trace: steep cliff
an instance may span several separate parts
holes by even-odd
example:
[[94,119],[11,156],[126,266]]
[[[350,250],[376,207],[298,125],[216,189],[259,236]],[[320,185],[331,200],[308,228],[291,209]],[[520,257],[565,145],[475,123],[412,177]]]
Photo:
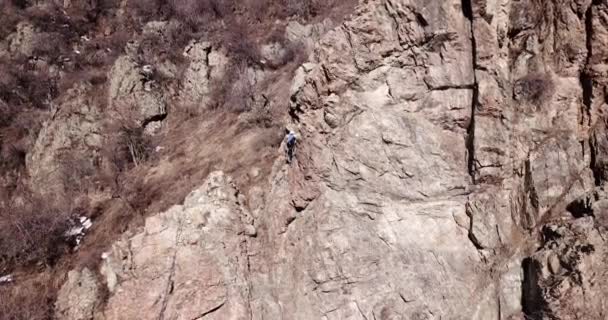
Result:
[[[54,310],[57,319],[407,319],[605,319],[607,283],[606,252],[608,195],[604,190],[608,149],[605,93],[608,3],[588,0],[487,0],[483,1],[371,0],[361,1],[344,20],[288,24],[284,31],[285,39],[308,38],[301,45],[309,54],[293,73],[263,66],[285,54],[279,45],[266,44],[262,65],[247,65],[234,72],[235,57],[226,49],[201,39],[183,48],[188,61],[180,86],[146,90],[147,78],[127,56],[118,58],[110,72],[109,108],[119,110],[126,99],[137,112],[128,118],[144,126],[157,121],[166,126],[165,98],[208,107],[217,101],[213,93],[214,80],[233,74],[233,95],[246,90],[251,109],[232,123],[215,114],[187,128],[196,134],[183,136],[143,177],[147,183],[178,178],[183,171],[194,188],[182,203],[169,207],[152,203],[142,225],[129,228],[95,260],[94,268],[74,267],[59,291]],[[244,124],[260,120],[260,114],[296,131],[299,139],[294,163],[288,164],[283,154],[283,144],[260,147],[260,138],[278,127],[240,131]],[[73,148],[95,141],[96,127],[87,124],[98,115],[87,111],[79,123],[62,116],[46,127],[84,123]],[[43,170],[51,168],[37,159],[51,159],[57,137],[39,135],[34,155],[27,157]],[[155,194],[173,194],[159,187]]]

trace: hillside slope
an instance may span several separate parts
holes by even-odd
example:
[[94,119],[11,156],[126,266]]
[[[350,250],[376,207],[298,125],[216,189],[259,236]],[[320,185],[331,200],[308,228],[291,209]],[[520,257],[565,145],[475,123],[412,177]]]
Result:
[[[61,255],[47,270],[33,271],[30,263],[11,267],[44,282],[50,276],[58,289],[49,295],[51,315],[62,319],[604,319],[606,289],[607,194],[604,189],[608,145],[605,112],[606,4],[576,0],[474,1],[362,0],[353,8],[344,4],[295,22],[296,16],[261,26],[282,25],[275,38],[283,40],[270,46],[260,30],[235,33],[257,39],[248,46],[213,41],[215,30],[183,45],[184,61],[179,68],[170,55],[140,63],[143,44],[131,41],[108,69],[103,111],[86,109],[86,87],[61,96],[61,109],[42,128],[26,159],[27,179],[34,194],[69,194],[65,184],[52,183],[50,178],[65,181],[52,164],[67,140],[74,152],[102,148],[100,115],[133,123],[141,132],[127,131],[127,159],[132,159],[116,177],[116,187],[103,199],[103,190],[87,191],[88,200],[97,198],[92,230],[75,253]],[[286,126],[296,131],[299,138],[295,162],[286,164],[281,140]],[[141,34],[167,30],[162,19],[147,23]],[[145,139],[157,141],[156,157],[147,156]],[[170,107],[180,105],[187,115],[173,116]],[[150,76],[147,66],[167,74],[157,79]],[[20,286],[18,278],[10,286]]]

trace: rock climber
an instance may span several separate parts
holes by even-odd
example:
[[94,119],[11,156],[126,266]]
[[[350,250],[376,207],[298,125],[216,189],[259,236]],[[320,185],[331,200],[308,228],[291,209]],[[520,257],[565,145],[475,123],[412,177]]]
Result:
[[287,163],[291,163],[293,159],[295,152],[295,148],[297,140],[297,139],[296,135],[294,131],[290,130],[286,137],[286,147],[287,159]]

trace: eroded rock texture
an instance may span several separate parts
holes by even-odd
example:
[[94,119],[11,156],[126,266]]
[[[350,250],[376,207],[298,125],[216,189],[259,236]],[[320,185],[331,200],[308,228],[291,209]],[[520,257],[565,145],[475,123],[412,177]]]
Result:
[[104,312],[106,319],[199,319],[205,317],[215,319],[244,319],[249,312],[247,303],[249,295],[247,249],[245,245],[245,227],[247,223],[247,214],[238,203],[236,190],[229,179],[219,171],[211,174],[203,186],[189,195],[182,206],[176,206],[165,212],[147,219],[143,231],[117,243],[101,268],[111,294]]
[[[604,243],[606,218],[603,186],[607,157],[605,109],[607,3],[578,0],[471,1],[377,0],[361,2],[348,21],[320,36],[310,60],[299,68],[291,86],[290,126],[297,129],[300,139],[296,161],[289,167],[282,158],[276,162],[268,186],[257,186],[242,197],[224,174],[215,173],[180,206],[148,218],[144,230],[116,244],[103,269],[111,295],[102,312],[107,319],[480,319],[593,319],[604,319],[605,261]],[[212,48],[201,47],[201,63],[210,68]],[[184,86],[202,99],[206,92],[192,83]],[[215,71],[205,70],[203,79]]]
[[605,228],[597,228],[593,218],[589,216],[566,223],[557,223],[548,225],[543,228],[543,247],[531,257],[524,260],[524,270],[527,280],[524,284],[523,306],[527,314],[534,318],[565,319],[603,319],[606,314],[606,304],[603,293],[607,290],[607,278],[603,270],[607,257],[604,242],[607,234]]
[[[91,87],[84,85],[79,85],[70,90],[63,101],[56,107],[51,118],[45,122],[31,151],[27,157],[27,165],[33,188],[40,193],[47,194],[61,195],[68,189],[76,189],[81,188],[79,178],[94,171],[96,162],[103,144],[101,113],[91,97]],[[67,164],[71,171],[77,162],[83,173],[63,170],[62,164]],[[64,149],[74,150],[70,157],[65,157]]]

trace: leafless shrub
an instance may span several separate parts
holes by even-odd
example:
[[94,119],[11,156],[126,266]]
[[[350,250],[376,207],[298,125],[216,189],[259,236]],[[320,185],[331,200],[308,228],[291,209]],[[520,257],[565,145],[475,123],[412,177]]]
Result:
[[119,8],[121,1],[119,0],[95,0],[91,1],[73,1],[68,8],[64,8],[72,20],[77,20],[89,22],[94,22],[102,16],[106,15]]
[[20,266],[26,266],[37,263],[53,264],[56,260],[67,248],[63,236],[68,226],[69,214],[65,208],[56,208],[49,202],[36,197],[27,192],[22,192],[19,201],[13,201],[3,208],[0,218],[0,229],[2,233],[0,237],[0,271]]
[[539,108],[545,102],[549,100],[554,93],[555,88],[555,84],[550,74],[536,73],[532,73],[518,80],[515,85],[514,90],[514,96],[517,101],[522,101],[530,103]]
[[185,30],[182,24],[171,21],[167,26],[165,31],[161,33],[154,32],[146,33],[140,41],[139,50],[139,55],[143,61],[167,60],[177,65],[185,65],[186,61],[187,61],[183,54],[182,48],[186,46],[191,39],[195,37],[192,29]]
[[510,26],[509,35],[510,38],[514,38],[518,34],[523,31],[532,29],[541,25],[544,11],[543,9],[544,5],[542,0],[530,0],[528,1],[519,1],[514,3],[510,10],[509,17]]
[[221,0],[171,0],[170,2],[175,18],[189,25],[199,24],[206,20],[222,18],[227,12],[229,1]]
[[19,11],[20,9],[12,3],[8,1],[0,1],[0,12],[2,12],[2,19],[0,22],[0,39],[3,39],[11,33],[14,32],[18,23],[22,18],[22,16]]
[[0,169],[4,172],[19,171],[25,167],[26,151],[22,148],[14,144],[8,145],[0,145]]
[[65,39],[63,34],[58,32],[51,32],[49,33],[41,33],[37,35],[34,46],[33,55],[37,57],[47,57],[47,60],[54,62],[58,61],[61,56],[65,55],[71,49],[66,46],[57,44],[62,44],[69,43],[67,39]]
[[25,168],[25,159],[28,146],[32,144],[34,138],[41,127],[41,120],[39,114],[35,112],[24,111],[21,107],[17,106],[4,104],[0,101],[0,136],[0,178],[10,176],[13,178],[18,178]]
[[260,63],[260,54],[258,46],[251,38],[246,25],[241,23],[233,23],[228,29],[225,35],[224,42],[228,49],[235,63],[238,64],[256,65]]
[[318,8],[314,0],[285,0],[286,7],[288,14],[304,18],[307,18],[311,16],[316,16]]
[[112,162],[118,171],[124,171],[132,167],[142,164],[151,158],[154,150],[153,149],[151,139],[145,135],[141,127],[133,127],[123,126],[116,137],[112,140],[107,148],[112,149],[106,152],[112,156]]
[[97,169],[94,164],[94,159],[78,157],[71,153],[67,153],[60,159],[62,174],[62,182],[66,191],[70,198],[74,199],[81,194],[86,194],[87,190],[92,186]]
[[116,58],[122,53],[126,43],[131,39],[131,35],[126,29],[119,29],[108,36],[95,38],[83,43],[83,49],[82,60],[84,65],[84,69],[89,70],[95,68],[102,68],[111,65]]
[[27,8],[29,4],[27,0],[10,0],[11,3],[16,7],[20,9],[23,9]]
[[143,22],[148,21],[154,20],[167,11],[168,8],[167,1],[161,0],[137,0],[133,1],[127,1],[127,7],[129,11],[139,17]]
[[289,16],[295,16],[305,20],[313,18],[321,14],[330,10],[334,7],[338,5],[343,4],[341,2],[347,3],[347,1],[341,0],[281,0]]
[[46,320],[53,319],[53,304],[56,295],[57,289],[54,285],[51,275],[47,273],[43,273],[34,279],[24,279],[18,283],[0,287],[0,318],[4,320]]
[[281,61],[282,65],[290,63],[297,65],[300,65],[305,62],[306,58],[306,50],[305,45],[301,42],[286,42],[285,46],[286,52]]
[[171,110],[173,110],[173,114],[177,116],[180,122],[181,121],[186,121],[190,119],[195,118],[201,115],[202,113],[202,109],[199,104],[193,103],[182,103]]
[[2,75],[0,82],[0,100],[2,100],[7,104],[21,106],[32,106],[41,109],[46,109],[50,98],[56,97],[57,93],[55,85],[55,81],[50,74],[48,68],[37,68],[31,64],[25,59],[15,60],[4,63],[0,62],[0,71]]
[[282,67],[288,64],[296,65],[300,65],[305,62],[307,53],[305,45],[301,42],[293,42],[286,38],[284,32],[275,32],[266,40],[270,43],[275,43],[279,45],[282,49],[282,54],[275,59],[267,62],[266,66],[275,69]]

